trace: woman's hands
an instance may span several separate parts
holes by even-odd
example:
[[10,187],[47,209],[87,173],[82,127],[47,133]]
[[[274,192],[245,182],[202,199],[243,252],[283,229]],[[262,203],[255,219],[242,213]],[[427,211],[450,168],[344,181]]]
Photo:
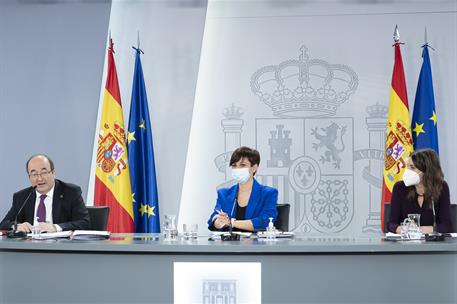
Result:
[[[214,222],[214,227],[217,229],[222,229],[222,228],[230,226],[230,221],[231,221],[229,217],[226,213],[221,210],[217,210],[218,213]],[[250,231],[254,231],[254,228],[251,220],[237,220],[233,219],[232,226],[233,228],[237,228],[243,230]]]
[[217,229],[221,229],[226,226],[229,226],[230,224],[230,220],[227,214],[221,210],[217,210],[218,214],[216,215],[216,219],[214,222],[214,227]]

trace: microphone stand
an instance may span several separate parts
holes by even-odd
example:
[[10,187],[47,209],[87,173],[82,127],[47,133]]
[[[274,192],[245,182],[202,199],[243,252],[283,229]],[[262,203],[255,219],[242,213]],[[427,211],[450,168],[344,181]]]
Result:
[[237,202],[237,194],[235,198],[234,202],[230,216],[229,233],[229,235],[221,235],[221,240],[224,241],[239,241],[240,239],[240,235],[238,234],[234,234],[232,230],[233,230],[232,223],[233,211],[234,213],[235,206]]
[[436,216],[434,200],[432,198],[432,202],[433,220],[433,232],[425,235],[425,240],[428,241],[444,241],[444,235],[440,233],[437,232],[436,221]]

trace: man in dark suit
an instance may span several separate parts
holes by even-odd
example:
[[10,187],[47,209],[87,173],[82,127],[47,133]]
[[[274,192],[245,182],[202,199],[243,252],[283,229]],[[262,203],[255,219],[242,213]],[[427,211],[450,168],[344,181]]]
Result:
[[[11,208],[0,224],[0,229],[10,229],[14,223],[16,215],[19,223],[16,230],[26,232],[31,232],[32,226],[40,226],[42,232],[52,232],[68,230],[89,229],[90,218],[82,197],[80,187],[72,184],[63,182],[55,178],[55,172],[54,165],[51,159],[45,155],[39,154],[31,157],[26,164],[27,172],[32,186],[17,192],[13,195],[13,203]],[[18,214],[19,210],[26,199],[28,199],[22,211]]]

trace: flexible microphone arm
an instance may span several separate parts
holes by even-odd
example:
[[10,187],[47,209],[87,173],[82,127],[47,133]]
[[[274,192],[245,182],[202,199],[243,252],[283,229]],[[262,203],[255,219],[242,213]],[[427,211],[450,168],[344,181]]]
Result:
[[437,232],[436,223],[436,216],[434,200],[432,198],[432,202],[433,220],[433,232],[429,234],[425,234],[425,240],[428,241],[444,241],[445,239],[445,235]]
[[232,231],[233,227],[232,226],[232,220],[233,214],[237,200],[238,192],[235,197],[235,198],[230,216],[229,233],[229,235],[221,235],[221,240],[224,241],[236,241],[240,240],[240,236],[237,234],[233,234]]
[[230,218],[229,231],[231,235],[232,233],[232,228],[233,230],[232,224],[232,220],[233,214],[235,207],[235,206],[237,202],[237,195],[236,195],[232,208],[231,214],[230,215],[230,216],[229,220]]
[[433,198],[432,197],[432,202],[433,218],[433,233],[436,233],[437,232],[436,225],[436,217],[435,206]]
[[16,215],[14,220],[13,229],[8,235],[8,237],[13,238],[21,238],[26,237],[26,233],[17,231],[18,219],[18,217],[20,213],[25,206],[28,200],[37,187],[36,185],[34,186],[33,186],[31,190],[19,209]]

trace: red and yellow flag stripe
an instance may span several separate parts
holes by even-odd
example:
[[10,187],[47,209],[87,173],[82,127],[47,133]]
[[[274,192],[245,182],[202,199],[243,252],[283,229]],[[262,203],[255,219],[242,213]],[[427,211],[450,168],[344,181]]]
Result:
[[108,50],[108,70],[100,121],[99,137],[97,151],[95,179],[94,204],[97,206],[110,206],[110,213],[107,229],[112,232],[134,232],[132,196],[126,144],[122,106],[116,68],[113,53],[114,53],[112,40],[110,38],[110,46]]
[[384,161],[384,169],[382,191],[381,224],[384,223],[384,204],[390,204],[393,185],[402,179],[403,172],[406,167],[406,161],[413,149],[413,143],[411,133],[411,125],[403,63],[400,47],[400,43],[396,42],[394,46],[395,50],[395,60],[392,79],[388,111],[388,115]]

